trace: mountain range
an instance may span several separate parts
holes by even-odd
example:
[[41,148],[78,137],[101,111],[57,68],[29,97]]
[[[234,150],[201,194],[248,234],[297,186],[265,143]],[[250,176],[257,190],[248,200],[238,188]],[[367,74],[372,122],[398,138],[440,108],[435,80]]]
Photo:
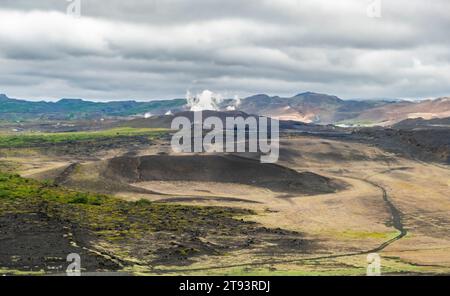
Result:
[[[282,120],[290,120],[308,123],[325,124],[333,124],[346,126],[371,125],[391,126],[401,121],[412,118],[418,118],[429,119],[450,117],[450,98],[440,98],[432,100],[410,101],[388,100],[343,100],[335,96],[310,92],[306,92],[290,97],[271,96],[264,94],[254,95],[238,101],[231,99],[223,100],[218,107],[219,111],[234,110],[252,114],[266,116]],[[30,120],[34,119],[47,120],[63,120],[96,119],[106,117],[151,116],[186,111],[190,109],[185,99],[160,100],[156,101],[142,102],[133,101],[95,102],[78,99],[62,99],[56,102],[49,102],[43,101],[35,102],[10,98],[4,94],[0,94],[0,120]]]
[[145,102],[129,101],[99,102],[95,102],[78,99],[62,99],[56,102],[50,102],[42,101],[36,102],[24,100],[12,99],[3,94],[0,94],[0,119],[7,120],[27,120],[31,119],[50,120],[94,119],[108,116],[121,117],[147,113],[152,111],[156,114],[163,114],[170,110],[182,110],[187,101],[183,99],[161,100]]

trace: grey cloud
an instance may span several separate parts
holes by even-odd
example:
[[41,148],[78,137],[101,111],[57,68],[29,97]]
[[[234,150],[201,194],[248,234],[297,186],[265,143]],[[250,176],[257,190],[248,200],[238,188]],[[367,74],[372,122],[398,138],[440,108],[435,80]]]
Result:
[[382,1],[382,19],[373,19],[366,16],[367,4],[371,1],[361,0],[327,1],[323,0],[279,0],[217,1],[209,0],[185,1],[179,0],[123,1],[82,0],[82,16],[79,20],[65,15],[66,0],[21,1],[3,0],[0,4],[0,90],[13,96],[34,98],[83,97],[100,100],[125,98],[152,99],[182,96],[187,89],[196,90],[206,88],[225,93],[244,95],[265,92],[272,94],[288,95],[307,90],[335,94],[345,98],[356,97],[429,97],[450,94],[450,71],[449,40],[447,30],[450,26],[450,2],[443,0],[436,0],[430,3],[418,0]]

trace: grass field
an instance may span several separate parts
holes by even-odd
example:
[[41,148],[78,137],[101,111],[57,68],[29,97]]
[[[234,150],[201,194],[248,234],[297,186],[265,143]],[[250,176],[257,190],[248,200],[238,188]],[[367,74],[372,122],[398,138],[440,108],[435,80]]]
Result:
[[[52,147],[42,145],[31,155],[24,153],[34,147],[1,149],[0,164],[0,216],[2,251],[0,255],[0,273],[31,274],[53,273],[47,267],[63,263],[68,253],[90,250],[82,256],[86,271],[100,270],[119,271],[129,274],[206,275],[364,275],[367,267],[367,252],[376,251],[382,258],[382,274],[448,274],[450,269],[449,212],[448,188],[450,173],[447,167],[407,159],[365,144],[301,136],[282,140],[279,164],[299,172],[307,171],[344,182],[349,185],[339,192],[312,196],[280,194],[257,186],[233,183],[197,181],[153,181],[133,183],[104,174],[108,160],[133,152],[137,155],[171,155],[166,136],[154,141],[135,141],[142,136],[153,137],[167,131],[125,128],[96,132],[50,134],[59,145]],[[394,213],[386,200],[400,213],[400,221],[408,234],[386,245],[401,234],[394,224]],[[81,140],[67,142],[67,138],[81,135]],[[59,180],[58,187],[45,179]],[[80,247],[74,249],[63,238]],[[14,172],[33,179],[18,177]],[[76,169],[66,170],[72,163]],[[96,159],[84,158],[96,154]],[[20,156],[10,156],[13,151]]]
[[[105,233],[106,229],[110,230],[111,237],[126,237],[120,232],[125,229],[128,234],[133,234],[137,228],[147,228],[154,231],[160,229],[176,231],[183,231],[195,224],[195,220],[191,222],[185,212],[190,211],[195,212],[195,219],[201,220],[206,215],[213,215],[219,219],[223,217],[230,218],[237,215],[250,215],[251,211],[238,209],[234,210],[230,209],[225,210],[218,207],[202,207],[152,203],[146,200],[141,200],[134,202],[125,201],[105,195],[71,190],[54,185],[50,182],[41,182],[34,180],[20,177],[20,175],[0,173],[0,215],[10,212],[14,212],[19,208],[27,207],[28,204],[36,203],[52,203],[65,206],[68,218],[77,216],[68,214],[71,211],[78,213],[81,211],[85,212],[84,217],[89,219],[72,222],[83,224],[87,227],[101,229],[101,233]],[[118,224],[123,224],[129,216],[137,216],[142,216],[129,225],[125,225],[126,229],[121,228]]]
[[105,139],[119,137],[126,137],[145,136],[151,139],[163,135],[169,131],[165,129],[141,128],[132,128],[124,127],[98,131],[67,132],[65,133],[32,133],[0,134],[0,148],[31,147],[38,145],[64,143],[66,142],[87,141],[99,139]]
[[[70,253],[80,253],[87,265],[87,271],[116,270],[131,273],[136,269],[150,272],[149,268],[155,265],[175,266],[188,264],[194,257],[209,255],[221,256],[230,251],[249,247],[247,243],[252,235],[260,234],[269,241],[279,241],[284,244],[283,239],[300,238],[299,234],[288,232],[282,233],[262,228],[255,223],[243,221],[240,217],[253,215],[253,211],[237,208],[166,204],[156,203],[145,200],[130,202],[100,194],[76,191],[54,185],[50,182],[41,182],[21,177],[14,174],[0,173],[0,222],[3,226],[0,235],[0,240],[7,242],[2,245],[0,274],[30,274],[47,272],[64,271],[61,267],[65,261],[65,256]],[[204,241],[205,236],[215,244]]]

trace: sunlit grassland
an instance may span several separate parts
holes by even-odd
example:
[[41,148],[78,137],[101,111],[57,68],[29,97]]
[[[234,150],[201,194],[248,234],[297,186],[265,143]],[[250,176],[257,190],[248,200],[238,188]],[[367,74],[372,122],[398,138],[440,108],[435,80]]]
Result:
[[[133,233],[133,230],[144,229],[155,231],[161,229],[183,232],[197,223],[207,223],[201,219],[207,216],[215,217],[217,219],[252,214],[252,212],[248,210],[214,207],[189,206],[153,203],[146,200],[141,200],[134,202],[125,201],[111,197],[107,195],[87,192],[80,192],[53,185],[52,182],[42,182],[31,179],[23,178],[18,175],[0,172],[0,216],[6,212],[11,212],[44,203],[48,206],[54,205],[66,218],[74,218],[73,222],[82,224],[88,228],[94,228],[98,231],[107,230],[114,236],[125,237],[119,233],[124,230],[127,234]],[[125,223],[130,217],[134,217],[131,224]],[[78,221],[80,211],[85,219]],[[126,227],[119,227],[116,223]]]
[[50,133],[15,133],[17,134],[6,133],[0,134],[0,148],[31,147],[44,144],[54,144],[67,142],[86,141],[100,139],[104,139],[120,137],[128,137],[145,136],[150,138],[148,139],[153,139],[163,135],[169,132],[169,129],[153,128],[133,128],[126,127],[122,128],[116,128],[105,130],[93,131]]
[[[131,262],[135,261],[133,247],[143,239],[149,240],[147,244],[151,247],[153,234],[157,232],[170,233],[174,236],[180,237],[184,234],[204,229],[215,223],[217,228],[232,231],[231,227],[225,228],[228,222],[242,216],[252,214],[249,210],[229,208],[164,204],[141,200],[135,202],[125,201],[101,194],[86,192],[81,192],[54,185],[50,182],[43,182],[21,177],[19,175],[0,172],[0,217],[7,217],[13,215],[31,214],[38,213],[56,221],[73,226],[95,236],[94,245],[98,243],[107,244],[111,252],[117,257]],[[187,248],[178,250],[182,256],[195,255],[197,249]],[[158,256],[149,252],[150,256]],[[2,266],[0,266],[0,275],[2,272]],[[248,224],[242,223],[244,228]]]

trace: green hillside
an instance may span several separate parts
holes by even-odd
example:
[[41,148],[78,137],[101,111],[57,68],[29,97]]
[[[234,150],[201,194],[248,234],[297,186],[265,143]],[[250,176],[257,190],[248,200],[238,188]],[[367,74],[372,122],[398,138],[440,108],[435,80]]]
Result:
[[56,102],[45,102],[47,101],[34,102],[9,98],[5,95],[0,94],[0,120],[16,120],[47,119],[63,120],[80,119],[90,119],[99,118],[107,116],[127,116],[146,113],[147,112],[162,114],[170,110],[180,110],[186,103],[185,99],[162,100],[145,102],[128,101],[106,102],[96,102],[86,101],[79,99],[62,99]]

